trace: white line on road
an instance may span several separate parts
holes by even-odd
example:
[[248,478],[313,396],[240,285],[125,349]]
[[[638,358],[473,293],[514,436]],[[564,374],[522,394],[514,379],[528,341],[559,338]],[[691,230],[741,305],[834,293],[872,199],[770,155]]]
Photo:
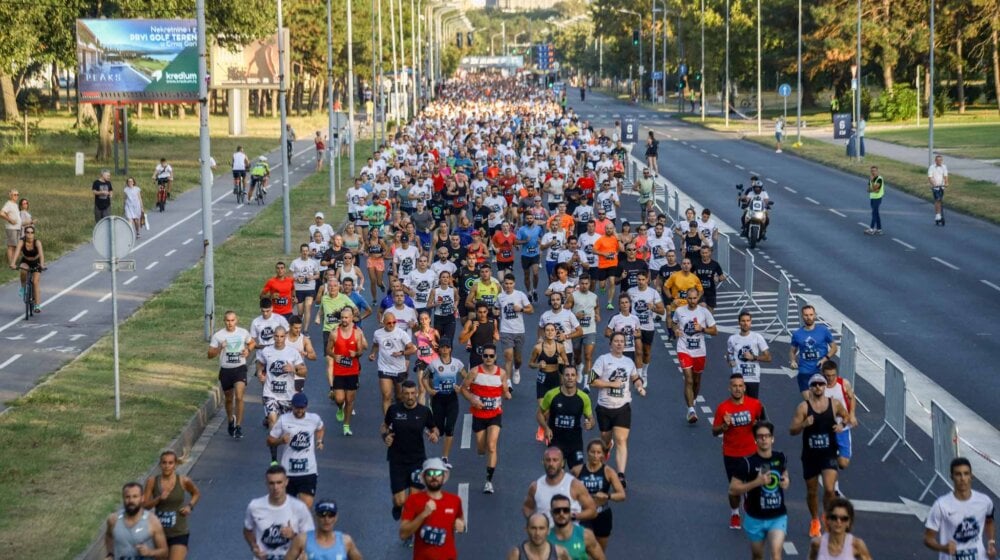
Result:
[[164,254],[165,257],[169,257],[170,256],[176,252],[176,249],[171,249],[171,250]]
[[715,158],[719,158],[720,156],[718,154],[712,153],[711,156]]
[[153,261],[153,262],[146,266],[145,269],[145,270],[149,270],[155,267],[158,263],[158,261]]
[[466,449],[470,448],[472,432],[472,414],[464,414],[462,429],[461,448]]
[[213,226],[216,225],[217,225],[223,220],[219,219],[212,222]]
[[861,222],[857,222],[858,225],[867,229],[868,227],[869,229],[869,224],[868,224]]
[[998,291],[1000,291],[1000,286],[991,282],[987,280],[981,280],[982,283]]
[[23,355],[21,354],[15,354],[1,364],[0,365],[0,369],[3,369],[18,359]]
[[112,294],[112,292],[108,292],[98,300],[100,304],[106,301],[111,298]]
[[124,282],[123,281],[123,285],[128,285],[138,279],[138,277],[139,276],[135,275]]
[[892,240],[897,243],[905,247],[910,250],[915,250],[915,247],[899,239],[894,237]]
[[819,205],[820,203],[816,200],[810,197],[805,197],[806,200],[814,204]]
[[844,218],[848,217],[844,214],[835,209],[829,208],[831,209],[827,209],[832,213]]
[[708,153],[707,150],[701,148],[699,149],[701,153]]
[[777,184],[777,181],[771,178],[766,178],[766,182],[767,181],[773,184]]
[[787,191],[793,193],[793,194],[797,194],[798,191],[790,187],[786,186],[782,187]]
[[192,242],[193,240],[193,238],[189,238],[183,242],[182,241],[182,245],[186,245]]
[[745,169],[742,165],[736,164],[735,163],[735,167],[738,169],[743,170]]
[[224,215],[224,217],[228,217],[233,214],[233,211],[231,210],[229,211],[227,211]]
[[84,337],[86,335],[82,334],[74,334],[69,336],[70,340],[74,342],[79,339]]
[[235,207],[237,210],[243,208],[244,206],[244,204],[240,203],[242,204],[240,204]]
[[57,334],[57,331],[53,330],[36,340],[36,344],[40,344],[47,340],[56,334]]
[[702,406],[701,409],[703,414],[710,414],[713,412],[710,406]]
[[87,314],[89,310],[85,309],[73,316],[70,320],[70,322],[75,322],[77,321],[86,314]]
[[798,555],[798,552],[795,546],[792,542],[785,542],[783,545],[783,549],[786,555],[792,556],[793,555]]
[[470,514],[469,509],[469,483],[460,483],[458,486],[458,492],[462,505],[462,510],[464,514],[464,520],[466,531],[468,531]]
[[956,266],[944,260],[937,257],[932,257],[932,260],[934,260],[954,270],[959,270],[959,267]]
[[725,158],[723,158],[723,161],[728,164],[731,164],[731,161]]

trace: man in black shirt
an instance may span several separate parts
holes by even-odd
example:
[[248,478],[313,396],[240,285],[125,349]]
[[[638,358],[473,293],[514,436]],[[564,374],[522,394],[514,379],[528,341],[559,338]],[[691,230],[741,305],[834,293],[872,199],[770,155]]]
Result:
[[462,246],[461,236],[456,233],[451,233],[449,236],[449,244],[446,248],[449,260],[453,262],[455,266],[461,268],[465,264],[466,260],[467,252],[466,248]]
[[772,558],[780,558],[785,535],[787,531],[787,515],[783,492],[789,486],[790,480],[787,470],[787,463],[784,453],[773,450],[774,425],[767,421],[758,421],[753,428],[757,449],[756,453],[743,458],[730,482],[729,491],[730,496],[744,496],[745,517],[743,521],[743,527],[751,541],[752,557],[757,558],[764,558],[765,544],[770,544]]
[[113,188],[110,181],[111,175],[110,170],[103,170],[98,178],[92,183],[92,190],[94,197],[94,211],[95,223],[110,215],[110,210]]
[[431,410],[417,402],[418,389],[414,380],[406,380],[401,385],[401,400],[393,404],[387,409],[380,431],[383,440],[387,448],[387,459],[389,463],[390,484],[393,497],[392,513],[394,520],[398,521],[401,516],[402,509],[411,488],[422,488],[415,473],[419,473],[426,456],[424,445],[424,433],[432,443],[438,442],[439,432],[435,424]]
[[474,259],[469,259],[463,262],[457,262],[458,269],[455,275],[455,282],[458,288],[460,305],[458,305],[460,318],[463,325],[470,311],[464,303],[466,301],[474,283],[479,277],[479,271]]
[[428,208],[435,221],[435,225],[442,223],[446,220],[446,210],[448,206],[448,202],[444,200],[440,191],[434,193],[428,204]]
[[539,404],[536,414],[536,420],[545,431],[545,437],[549,444],[561,449],[566,460],[567,470],[584,463],[583,442],[583,429],[590,430],[594,424],[591,402],[588,394],[577,390],[577,371],[575,366],[567,365],[560,375],[560,386],[547,392]]
[[707,245],[703,245],[700,249],[700,260],[693,264],[693,271],[698,277],[702,284],[704,292],[701,302],[711,311],[716,307],[716,303],[717,289],[718,285],[724,281],[726,277],[718,262],[712,259],[712,248]]
[[643,260],[637,259],[637,251],[634,243],[629,243],[626,247],[626,260],[620,263],[621,269],[621,279],[620,277],[621,292],[624,293],[630,289],[638,286],[638,279],[639,275],[649,275],[649,268],[647,263]]
[[472,211],[473,224],[475,228],[485,231],[489,228],[487,222],[490,213],[490,209],[483,205],[483,197],[476,197]]

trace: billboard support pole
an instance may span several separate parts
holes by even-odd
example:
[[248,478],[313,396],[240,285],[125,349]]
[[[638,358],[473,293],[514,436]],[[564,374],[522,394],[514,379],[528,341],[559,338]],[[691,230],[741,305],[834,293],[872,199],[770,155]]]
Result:
[[327,35],[328,111],[328,130],[327,151],[329,155],[328,167],[329,178],[328,182],[329,198],[329,203],[331,207],[336,205],[336,180],[335,161],[339,154],[335,151],[334,140],[335,136],[334,125],[334,103],[333,99],[334,91],[333,80],[334,76],[333,65],[333,48],[332,11],[332,0],[327,0]]
[[127,178],[129,174],[128,133],[128,105],[122,105],[120,108],[122,120],[122,127],[123,165],[124,174]]
[[283,25],[282,0],[277,0],[277,27],[279,51],[279,102],[281,137],[282,192],[283,210],[283,250],[286,255],[291,253],[291,226],[289,180],[290,155],[288,142],[286,95],[286,82],[285,53],[286,47],[283,32]]
[[209,79],[207,64],[207,54],[205,0],[196,0],[198,57],[199,103],[199,151],[204,263],[203,270],[204,302],[204,336],[206,341],[210,339],[213,333],[214,311],[214,252],[212,198],[211,190],[213,182],[210,148],[208,94]]
[[349,101],[348,106],[349,119],[348,130],[350,175],[352,179],[355,174],[355,92],[354,88],[355,82],[353,52],[352,4],[352,0],[347,0],[346,4],[347,10],[347,26],[346,30],[347,36],[348,88],[348,97]]

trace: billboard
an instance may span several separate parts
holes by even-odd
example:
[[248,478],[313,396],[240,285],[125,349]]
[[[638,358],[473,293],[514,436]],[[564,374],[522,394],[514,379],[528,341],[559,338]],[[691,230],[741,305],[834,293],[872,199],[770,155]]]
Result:
[[80,101],[90,103],[180,102],[193,102],[198,100],[198,62],[196,20],[108,19],[82,19],[76,21],[77,35],[77,52]]
[[[220,46],[216,41],[212,43],[210,61],[211,88],[219,89],[279,89],[279,49],[276,34],[243,46],[230,47]],[[284,39],[285,51],[286,85],[290,74],[289,30],[285,28],[282,33]]]

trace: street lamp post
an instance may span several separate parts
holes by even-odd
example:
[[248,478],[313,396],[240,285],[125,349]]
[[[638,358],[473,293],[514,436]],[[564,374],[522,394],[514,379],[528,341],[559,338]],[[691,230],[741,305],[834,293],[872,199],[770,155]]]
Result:
[[730,94],[731,89],[730,84],[730,0],[726,0],[725,35],[725,82],[724,105],[723,111],[725,116],[725,127],[729,128]]
[[334,78],[332,16],[332,0],[327,0],[327,71],[328,93],[328,128],[327,151],[330,155],[328,170],[329,177],[328,182],[328,192],[329,203],[331,207],[336,205],[336,176],[334,158],[338,155],[335,151],[334,143],[335,129],[334,119],[335,115],[333,98],[334,94],[333,82]]
[[[214,245],[211,189],[213,181],[211,169],[211,156],[209,126],[208,94],[209,78],[207,69],[205,0],[196,0],[199,90],[200,111],[199,116],[199,151],[203,241],[204,328],[204,336],[207,341],[212,337],[215,304],[214,297]],[[118,364],[117,359],[114,365],[117,371]],[[116,408],[116,419],[119,412]]]
[[796,89],[797,97],[796,107],[797,125],[797,137],[796,146],[801,145],[801,131],[802,117],[801,113],[802,93],[802,4],[802,0],[798,0],[798,33],[797,56],[797,85]]
[[291,232],[290,199],[289,179],[290,155],[288,142],[286,95],[287,90],[285,60],[285,53],[286,47],[283,32],[282,0],[277,0],[277,26],[279,51],[278,55],[279,75],[279,102],[281,137],[281,153],[283,217],[283,246],[285,254],[290,254],[292,249]]
[[705,102],[705,91],[704,87],[705,79],[705,21],[704,4],[705,0],[701,0],[701,61],[700,70],[701,74],[700,87],[700,101],[701,121],[704,121],[706,117]]
[[[662,10],[656,6],[657,2],[654,0],[652,1],[651,22],[651,59],[650,57],[651,76],[650,93],[652,102],[656,104],[657,94],[656,80],[652,79],[656,66],[656,36],[657,34],[655,29],[656,13]],[[664,1],[664,11],[665,9],[665,0]],[[664,96],[667,94],[664,90]]]
[[927,84],[929,89],[928,110],[928,122],[929,126],[928,147],[928,165],[932,165],[934,158],[933,154],[934,144],[934,71],[935,11],[934,0],[930,0],[929,52],[929,79]]
[[[861,162],[860,145],[860,139],[858,135],[858,124],[862,118],[861,109],[861,80],[862,68],[861,59],[862,5],[861,0],[857,0],[857,7],[858,16],[857,23],[857,75],[855,84],[855,112],[856,110],[854,137],[855,141],[855,156],[857,161]],[[931,4],[933,5],[933,0],[931,0]]]
[[757,123],[758,135],[762,134],[762,77],[761,32],[761,0],[757,0],[757,88]]
[[[354,72],[353,49],[352,6],[352,0],[346,0],[347,20],[347,28],[346,26],[347,40],[348,76],[348,94],[349,102],[348,106],[349,156],[349,166],[351,178],[355,176],[355,97],[354,85],[355,79]],[[334,204],[336,199],[334,193]]]
[[624,9],[618,9],[619,12],[637,16],[639,20],[638,35],[638,78],[639,86],[637,90],[641,95],[642,90],[643,78],[642,51],[642,14],[635,11]]

